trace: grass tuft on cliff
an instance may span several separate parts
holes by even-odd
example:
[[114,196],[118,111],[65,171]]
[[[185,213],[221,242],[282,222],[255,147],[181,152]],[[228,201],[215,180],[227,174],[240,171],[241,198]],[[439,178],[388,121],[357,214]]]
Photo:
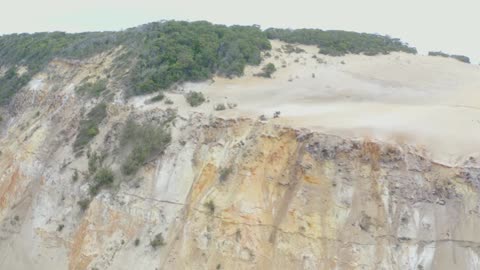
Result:
[[157,126],[148,123],[140,124],[131,119],[129,119],[124,127],[120,143],[122,149],[130,149],[124,161],[121,166],[122,173],[126,175],[132,175],[136,173],[140,167],[144,165],[147,161],[157,155],[162,154],[170,142],[171,138],[170,132],[162,126]]
[[78,133],[75,141],[73,145],[74,151],[80,150],[92,140],[99,132],[98,126],[103,120],[107,114],[106,109],[107,105],[104,103],[100,103],[92,108],[90,112],[86,115],[85,119],[81,120]]

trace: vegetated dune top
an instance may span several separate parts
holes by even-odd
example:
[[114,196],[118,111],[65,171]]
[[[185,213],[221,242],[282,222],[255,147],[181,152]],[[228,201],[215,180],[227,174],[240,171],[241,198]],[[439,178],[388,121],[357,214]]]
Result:
[[[285,43],[273,41],[271,55],[265,59],[261,66],[248,68],[245,76],[233,79],[215,78],[213,82],[202,84],[186,84],[184,91],[201,90],[209,98],[210,102],[193,109],[226,117],[248,116],[257,117],[263,114],[271,119],[275,111],[281,111],[281,117],[270,121],[297,127],[304,127],[328,133],[354,137],[364,137],[392,142],[405,143],[424,148],[431,154],[433,159],[443,163],[456,164],[480,153],[480,67],[466,64],[453,59],[397,53],[378,56],[350,55],[342,57],[330,57],[318,54],[318,48],[311,46],[298,46],[306,52],[288,54],[280,49]],[[271,62],[278,68],[271,79],[253,76],[260,71],[262,65]],[[213,111],[213,105],[223,102],[238,103],[237,109],[221,111]]]

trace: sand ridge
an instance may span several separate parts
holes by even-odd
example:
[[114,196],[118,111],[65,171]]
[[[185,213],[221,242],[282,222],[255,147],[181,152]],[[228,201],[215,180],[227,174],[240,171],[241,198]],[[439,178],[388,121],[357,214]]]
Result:
[[[397,53],[376,56],[348,55],[341,57],[330,57],[319,54],[317,47],[297,45],[306,52],[289,54],[282,49],[285,43],[273,40],[269,58],[267,56],[259,67],[248,67],[244,76],[232,79],[217,77],[210,81],[201,83],[188,83],[182,86],[179,94],[169,94],[181,114],[196,111],[223,117],[237,117],[244,116],[257,118],[263,114],[270,119],[275,111],[281,111],[281,117],[273,120],[279,123],[296,127],[304,127],[332,134],[353,137],[365,137],[392,142],[406,143],[426,149],[431,153],[432,159],[449,164],[455,164],[480,153],[480,78],[480,67],[462,63],[454,59]],[[181,96],[181,91],[202,91],[210,101],[197,108],[190,108]],[[277,69],[272,78],[268,79],[255,76],[265,63],[274,63]],[[213,110],[214,105],[219,103],[236,103],[238,108],[222,111]]]

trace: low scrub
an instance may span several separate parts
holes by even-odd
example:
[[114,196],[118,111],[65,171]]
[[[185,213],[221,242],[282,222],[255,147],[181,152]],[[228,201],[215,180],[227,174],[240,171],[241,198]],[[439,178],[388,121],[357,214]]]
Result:
[[219,111],[221,111],[226,110],[226,106],[224,104],[220,103],[221,104],[218,104],[214,106],[214,110]]
[[105,79],[99,79],[94,82],[86,82],[82,84],[76,88],[76,92],[82,95],[85,95],[93,97],[99,97],[107,88],[107,80]]
[[162,101],[165,97],[165,95],[164,94],[160,92],[160,93],[155,96],[149,100],[151,101],[149,102],[157,102]]
[[130,118],[126,124],[123,131],[121,141],[121,148],[130,148],[131,150],[127,156],[121,167],[122,173],[126,175],[132,175],[136,173],[140,167],[150,159],[156,155],[162,154],[171,140],[171,134],[162,126],[155,126],[152,124],[146,124],[140,125]]
[[157,248],[165,245],[165,241],[163,237],[162,233],[158,233],[150,243],[150,244],[154,249],[158,249]]
[[81,120],[79,130],[75,141],[73,146],[75,151],[82,149],[86,145],[99,133],[98,125],[103,121],[107,114],[106,109],[106,103],[101,103],[92,108],[91,110],[87,115],[85,119]]
[[306,51],[296,46],[289,44],[285,44],[287,45],[283,45],[282,48],[284,52],[289,54],[294,53],[303,53]]
[[87,210],[91,202],[91,199],[90,198],[87,198],[83,199],[77,202],[77,203],[82,211],[83,211]]
[[228,168],[222,168],[220,171],[220,178],[219,176],[220,181],[224,182],[225,181],[226,181],[228,177],[232,172],[233,171],[231,167],[226,167]]
[[90,187],[90,195],[95,196],[102,188],[111,186],[113,184],[114,180],[114,175],[111,169],[105,168],[102,168],[98,169],[93,179],[93,183]]
[[273,63],[269,63],[262,68],[262,72],[255,74],[258,76],[267,78],[271,78],[271,76],[276,70],[276,68],[274,64]]
[[211,215],[212,214],[215,212],[215,205],[213,201],[214,200],[210,200],[204,203],[204,207],[207,208],[207,209]]
[[185,97],[190,106],[195,107],[199,106],[203,103],[205,102],[205,98],[203,94],[204,93],[192,91],[192,92],[187,93]]

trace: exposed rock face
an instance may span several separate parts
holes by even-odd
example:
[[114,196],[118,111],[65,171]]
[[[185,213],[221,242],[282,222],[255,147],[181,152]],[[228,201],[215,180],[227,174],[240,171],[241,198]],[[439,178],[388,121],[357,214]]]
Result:
[[[101,70],[106,63],[99,62],[88,67],[57,67],[62,79],[44,79],[44,85],[18,95],[15,104],[17,115],[3,123],[0,144],[0,269],[336,269],[479,269],[480,253],[479,215],[480,171],[475,160],[469,160],[464,166],[452,167],[432,162],[420,151],[406,145],[392,145],[374,141],[354,140],[276,125],[245,118],[221,119],[193,113],[185,117],[177,116],[172,127],[173,140],[163,155],[145,165],[134,178],[120,177],[117,152],[119,131],[129,114],[140,120],[154,122],[171,117],[171,111],[160,109],[142,110],[117,102],[111,102],[108,107],[108,115],[90,148],[108,153],[106,162],[118,173],[116,187],[101,191],[84,211],[77,204],[88,192],[86,156],[73,153],[72,147],[83,108],[93,105],[76,97],[70,84],[88,75],[85,70]],[[161,232],[165,244],[154,249],[150,243]],[[62,90],[56,91],[50,89],[54,80]],[[80,180],[72,180],[75,171],[80,171]],[[81,69],[76,73],[69,73],[73,69]]]

